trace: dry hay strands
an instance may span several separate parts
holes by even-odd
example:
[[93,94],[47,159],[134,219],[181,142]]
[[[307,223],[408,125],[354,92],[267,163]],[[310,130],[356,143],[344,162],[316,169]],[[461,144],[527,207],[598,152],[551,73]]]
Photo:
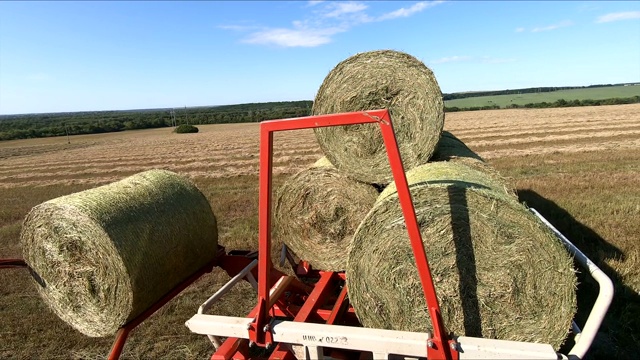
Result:
[[315,162],[312,166],[313,167],[324,167],[335,168],[335,167],[329,160],[326,156],[323,156]]
[[23,255],[30,267],[39,292],[45,301],[60,318],[84,334],[93,337],[110,335],[148,308],[178,284],[214,258],[217,251],[217,228],[216,219],[206,198],[190,181],[172,172],[161,170],[152,170],[137,174],[114,183],[50,200],[34,207],[25,218],[21,234]]
[[434,162],[445,161],[463,164],[485,173],[497,181],[501,182],[504,190],[513,196],[517,197],[516,191],[512,181],[501,174],[492,166],[484,161],[480,156],[469,148],[464,142],[448,131],[443,131],[434,153],[429,161]]
[[345,269],[349,244],[356,229],[377,198],[378,192],[374,186],[348,178],[336,169],[329,166],[313,166],[299,172],[287,180],[277,191],[274,214],[275,240],[287,245],[300,259],[308,261],[316,269],[338,271]]
[[[434,151],[444,124],[444,104],[440,88],[431,70],[413,56],[400,52],[388,50],[382,50],[357,54],[339,63],[325,78],[315,98],[312,111],[313,115],[318,115],[380,109],[389,109],[404,165],[408,169],[428,161]],[[318,141],[325,155],[337,168],[352,177],[365,183],[386,184],[393,180],[384,144],[378,124],[359,125],[326,127],[314,129]]]
[[[409,171],[408,177],[417,217],[440,305],[445,326],[456,335],[461,335],[519,341],[550,343],[557,349],[567,336],[576,308],[576,278],[571,257],[556,237],[523,206],[502,190],[490,187],[494,180],[478,171],[454,163],[429,163]],[[346,274],[350,300],[362,324],[367,327],[412,331],[431,331],[431,323],[397,194],[393,187],[387,187],[356,232],[350,249]],[[457,172],[457,176],[442,176]]]
[[442,131],[441,137],[438,142],[435,150],[430,160],[431,161],[448,161],[460,158],[469,158],[481,161],[485,161],[480,156],[469,148],[464,142],[448,131]]

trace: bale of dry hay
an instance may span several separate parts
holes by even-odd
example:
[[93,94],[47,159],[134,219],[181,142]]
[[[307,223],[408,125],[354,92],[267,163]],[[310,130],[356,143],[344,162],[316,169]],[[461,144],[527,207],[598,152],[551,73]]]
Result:
[[[460,164],[443,162],[426,164],[412,170],[407,174],[419,224],[445,324],[453,334],[520,341],[550,343],[557,349],[567,336],[576,308],[576,281],[571,258],[560,242],[522,205],[501,189],[493,187],[494,180],[481,172]],[[431,331],[431,324],[395,187],[391,184],[381,195],[354,235],[347,266],[347,283],[350,299],[361,322],[367,327],[415,331]]]
[[[410,55],[395,51],[383,50],[357,54],[339,63],[325,78],[315,98],[312,111],[313,115],[380,109],[384,108],[389,109],[405,168],[408,169],[428,161],[435,148],[444,124],[444,104],[440,88],[431,70],[418,60]],[[343,172],[356,179],[367,183],[386,184],[393,180],[384,144],[378,124],[360,125],[318,128],[314,130],[320,146],[331,163]]]
[[441,136],[436,146],[436,148],[430,160],[431,161],[447,161],[459,159],[474,159],[480,161],[484,161],[480,156],[469,148],[464,142],[448,131],[442,131]]
[[274,211],[274,239],[287,245],[300,259],[308,261],[316,269],[337,271],[344,270],[346,266],[347,248],[356,229],[376,200],[378,193],[375,187],[349,178],[331,166],[313,166],[299,172],[290,178],[277,190]]
[[312,166],[315,167],[328,167],[335,168],[335,166],[330,162],[326,156],[323,156],[315,162]]
[[206,198],[190,181],[169,171],[151,169],[114,183],[50,200],[33,208],[24,220],[21,236],[24,259],[29,264],[40,294],[51,308],[60,318],[87,336],[105,336],[113,334],[122,326],[144,311],[179,283],[215,257],[217,249],[217,230],[216,219]]
[[441,137],[431,158],[430,162],[446,161],[451,162],[460,163],[481,171],[492,177],[496,181],[500,182],[505,191],[517,198],[517,194],[514,185],[511,180],[505,177],[501,174],[492,166],[484,161],[478,154],[473,151],[462,141],[450,132],[443,131]]

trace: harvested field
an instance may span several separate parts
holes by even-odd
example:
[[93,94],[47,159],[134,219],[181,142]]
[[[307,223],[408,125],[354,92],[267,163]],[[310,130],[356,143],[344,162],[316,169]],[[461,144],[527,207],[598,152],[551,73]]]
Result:
[[[613,278],[616,288],[615,300],[592,352],[592,358],[632,358],[640,349],[640,246],[638,242],[640,209],[640,104],[627,105],[549,109],[522,109],[450,113],[446,115],[445,128],[466,143],[472,150],[513,181],[521,200],[540,211]],[[0,142],[0,257],[20,257],[19,236],[22,221],[31,207],[50,199],[120,179],[151,168],[163,168],[191,178],[207,197],[218,220],[219,242],[229,249],[257,249],[258,124],[202,125],[198,134],[173,134],[169,128],[94,135],[71,136],[69,145],[65,137]],[[20,270],[1,270],[0,275],[0,318],[4,319],[0,332],[0,358],[104,358],[114,338],[95,339],[87,337],[74,330],[56,317],[38,295],[27,272]],[[207,358],[212,349],[205,338],[189,333],[183,322],[196,312],[198,306],[229,277],[216,269],[201,279],[134,332],[124,352],[124,358]],[[286,177],[312,164],[322,155],[312,130],[276,133],[274,161],[275,186]],[[255,298],[248,284],[244,284],[212,309],[211,313],[244,316],[254,304]],[[578,273],[578,324],[584,321],[584,309],[590,306],[598,287]]]

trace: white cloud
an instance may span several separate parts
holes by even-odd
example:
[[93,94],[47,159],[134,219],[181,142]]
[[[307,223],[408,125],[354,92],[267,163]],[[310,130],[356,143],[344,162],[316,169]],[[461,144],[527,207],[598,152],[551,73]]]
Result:
[[363,3],[357,2],[353,2],[340,2],[332,3],[327,6],[329,12],[324,14],[324,17],[329,18],[336,18],[346,14],[351,14],[360,12],[365,10],[369,7]]
[[331,42],[331,36],[347,30],[335,27],[337,28],[313,29],[303,29],[305,28],[293,29],[282,28],[268,29],[253,33],[243,40],[243,42],[251,44],[274,45],[285,47],[314,47],[329,43]]
[[600,16],[596,21],[596,23],[604,23],[625,20],[640,19],[640,11],[630,11],[626,12],[611,13]]
[[531,30],[531,32],[539,32],[550,31],[565,27],[567,27],[573,25],[573,21],[566,20],[559,23],[543,27],[537,27]]
[[455,56],[441,58],[436,60],[431,61],[431,64],[439,64],[455,62],[468,61],[472,59],[472,57],[468,56],[459,56],[455,55]]
[[515,32],[524,32],[525,30],[525,28],[521,27],[517,28],[516,27]]
[[407,8],[403,8],[375,17],[368,15],[366,11],[370,6],[360,1],[333,2],[323,1],[308,1],[306,7],[314,7],[305,19],[292,21],[291,27],[269,27],[259,28],[255,26],[229,25],[218,26],[222,29],[240,31],[254,31],[240,41],[251,44],[274,45],[285,47],[314,47],[330,43],[334,35],[345,32],[356,26],[376,21],[385,21],[409,16],[439,4],[445,1],[425,1],[419,2]]
[[419,2],[415,4],[408,8],[401,8],[397,10],[384,14],[376,19],[379,21],[388,20],[403,17],[407,17],[431,7],[435,6],[444,2],[445,1],[430,1],[432,2],[422,1],[424,2]]

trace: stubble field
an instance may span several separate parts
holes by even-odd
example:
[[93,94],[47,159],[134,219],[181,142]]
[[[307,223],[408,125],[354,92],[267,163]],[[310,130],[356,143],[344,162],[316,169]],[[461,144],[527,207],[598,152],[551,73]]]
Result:
[[[640,245],[640,104],[613,106],[447,113],[445,127],[514,182],[521,200],[540,211],[613,278],[616,288],[614,303],[591,355],[597,357],[633,358],[640,348]],[[198,134],[173,134],[169,128],[83,136],[52,138],[0,142],[0,258],[21,257],[19,235],[22,219],[33,206],[52,198],[111,182],[144,170],[162,168],[190,177],[208,198],[218,219],[220,243],[229,249],[257,249],[258,124],[202,125]],[[57,319],[39,297],[26,270],[0,270],[0,358],[105,358],[113,338],[87,338]],[[229,278],[221,271],[216,270],[202,278],[134,331],[123,356],[130,359],[165,358],[207,358],[213,350],[206,338],[189,333],[184,324],[202,302]],[[275,184],[323,156],[311,130],[276,133],[274,161]],[[254,296],[249,286],[242,285],[211,311],[223,315],[243,315],[253,306]],[[578,324],[584,321],[584,311],[597,293],[597,286],[580,275]]]

